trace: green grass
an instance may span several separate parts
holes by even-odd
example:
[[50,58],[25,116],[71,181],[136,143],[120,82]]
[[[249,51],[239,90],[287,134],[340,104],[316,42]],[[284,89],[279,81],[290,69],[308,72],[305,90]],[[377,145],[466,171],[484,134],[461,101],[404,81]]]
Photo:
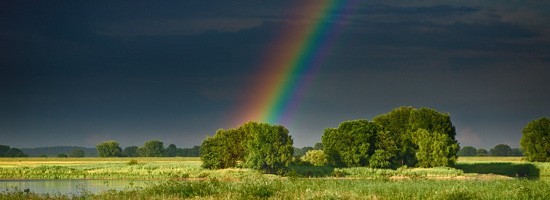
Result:
[[237,181],[221,181],[217,179],[212,179],[201,181],[169,181],[145,188],[122,191],[110,191],[99,194],[86,194],[77,197],[60,195],[55,196],[32,194],[27,194],[18,190],[0,193],[0,199],[69,199],[73,198],[92,199],[182,199],[186,198],[203,199],[545,199],[550,192],[550,183],[543,181],[533,181],[517,179],[507,180],[473,180],[413,180],[397,181],[353,179],[271,179],[263,177],[250,177]]
[[[460,158],[455,168],[444,167],[426,168],[373,169],[364,167],[348,168],[336,168],[324,166],[291,166],[285,177],[262,174],[256,170],[235,168],[220,170],[208,170],[200,167],[201,161],[197,158],[14,158],[0,158],[0,179],[112,179],[161,180],[159,184],[139,189],[132,189],[121,191],[110,191],[99,194],[85,193],[81,196],[73,196],[54,194],[47,195],[28,193],[18,190],[0,191],[0,199],[152,199],[180,199],[185,198],[208,199],[545,199],[550,193],[550,179],[544,178],[550,176],[550,163],[537,163],[527,162],[515,157],[469,157]],[[505,176],[514,177],[524,175],[533,178],[540,178],[540,180],[509,178]]]

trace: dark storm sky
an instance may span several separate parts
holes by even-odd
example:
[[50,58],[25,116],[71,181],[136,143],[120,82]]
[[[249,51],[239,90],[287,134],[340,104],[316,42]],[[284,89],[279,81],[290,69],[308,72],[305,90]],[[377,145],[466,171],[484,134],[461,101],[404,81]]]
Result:
[[[145,140],[156,139],[182,147],[200,144],[206,135],[212,135],[218,128],[229,128],[227,122],[242,99],[248,80],[257,75],[262,59],[280,31],[290,23],[308,23],[305,8],[303,14],[290,12],[296,1],[251,1],[163,1],[154,3],[138,1],[1,1],[0,9],[0,143],[18,147],[65,145],[95,146],[99,142],[110,139],[118,140],[122,146],[142,145]],[[291,122],[285,125],[293,136],[296,146],[312,145],[320,140],[324,128],[337,126],[341,121],[364,118],[368,119],[402,105],[433,108],[451,114],[460,144],[488,148],[500,143],[518,147],[522,128],[531,120],[550,115],[550,3],[546,1],[404,1],[370,1],[358,4],[340,24],[343,29],[313,80]]]

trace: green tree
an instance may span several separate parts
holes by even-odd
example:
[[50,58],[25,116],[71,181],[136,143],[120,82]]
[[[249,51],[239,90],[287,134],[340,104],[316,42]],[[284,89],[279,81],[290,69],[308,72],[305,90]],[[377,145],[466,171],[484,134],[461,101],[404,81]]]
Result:
[[0,157],[6,157],[6,153],[10,150],[10,146],[4,145],[0,145]]
[[113,140],[109,140],[109,141],[104,142],[97,145],[96,148],[100,157],[120,157],[122,154],[122,150],[120,146],[119,147],[119,143]]
[[139,147],[135,146],[129,146],[125,148],[124,147],[123,154],[124,156],[129,157],[139,157],[138,151]]
[[523,151],[522,153],[521,149],[517,148],[513,148],[512,147],[510,156],[519,156],[517,157],[523,156]]
[[85,157],[85,152],[81,149],[77,149],[79,148],[75,149],[72,151],[71,152],[69,155],[69,157]]
[[[373,119],[380,127],[377,137],[376,149],[383,150],[391,155],[383,157],[393,159],[388,161],[393,166],[399,166],[403,165],[412,166],[445,166],[452,165],[456,162],[458,149],[458,141],[455,140],[456,132],[448,114],[440,113],[432,109],[426,108],[416,109],[412,107],[399,107],[386,114],[379,115]],[[426,155],[435,156],[441,156],[436,158],[427,158]],[[377,156],[377,162],[383,162],[379,159],[384,158],[381,156]],[[426,159],[434,161],[428,164]],[[424,160],[419,164],[420,157]],[[429,142],[434,139],[442,140]],[[433,144],[436,146],[426,146]]]
[[60,158],[67,158],[68,156],[68,155],[61,153],[62,154],[58,154],[57,157]]
[[165,150],[165,156],[168,157],[176,157],[178,149],[175,144],[170,144]]
[[[388,162],[393,166],[400,166],[404,165],[411,166],[415,166],[417,162],[415,154],[416,145],[412,141],[410,123],[411,112],[415,110],[413,107],[405,107],[400,107],[393,110],[388,113],[376,116],[373,120],[375,122],[380,126],[380,130],[377,136],[376,149],[385,150],[383,151],[392,155],[385,158],[392,158],[392,160],[383,161]],[[381,159],[382,157],[377,158]]]
[[545,162],[550,162],[550,119],[545,117],[533,121],[528,124],[524,128],[522,132],[522,137],[520,141],[520,145],[526,158],[530,161]]
[[24,152],[17,148],[10,148],[5,154],[4,156],[7,157],[28,157],[28,155],[24,153]]
[[312,164],[312,165],[319,166],[324,166],[327,162],[326,156],[323,151],[324,150],[308,150],[302,158],[301,156],[301,160]]
[[374,154],[376,138],[376,135],[378,131],[378,125],[372,122],[365,120],[356,120],[354,121],[346,121],[341,123],[338,128],[330,128],[326,129],[322,138],[322,142],[324,147],[324,151],[327,157],[328,163],[335,166],[344,166],[348,167],[363,166],[367,166],[371,155]]
[[244,161],[245,153],[245,144],[248,139],[246,136],[247,132],[242,127],[237,129],[231,129],[225,130],[221,129],[217,131],[215,135],[211,137],[207,137],[203,142],[200,148],[200,156],[203,163],[203,167],[213,169],[218,169],[222,168],[235,167],[238,161]]
[[249,122],[240,127],[249,136],[246,145],[245,165],[251,168],[262,170],[268,173],[273,173],[280,172],[286,168],[289,165],[293,158],[293,142],[292,138],[289,134],[289,130],[284,127],[279,125],[271,125],[264,123]]
[[461,148],[458,153],[459,156],[476,156],[477,152],[476,154],[477,149],[471,146],[466,146],[462,148]]
[[322,143],[320,142],[319,142],[315,144],[313,148],[316,150],[323,150],[324,148]]
[[509,146],[505,144],[499,144],[490,150],[490,154],[493,156],[510,156],[512,151],[510,146]]
[[476,150],[476,156],[488,156],[489,153],[486,149],[480,148]]
[[158,140],[149,140],[151,141],[146,141],[143,147],[140,147],[138,150],[140,156],[145,157],[163,157],[164,155],[164,149],[163,142],[162,142]]
[[417,166],[424,167],[451,166],[455,164],[457,158],[456,153],[459,147],[457,142],[450,138],[448,135],[440,133],[431,133],[424,129],[418,129],[415,133],[414,141],[418,145],[418,149],[416,151],[416,157],[418,161]]

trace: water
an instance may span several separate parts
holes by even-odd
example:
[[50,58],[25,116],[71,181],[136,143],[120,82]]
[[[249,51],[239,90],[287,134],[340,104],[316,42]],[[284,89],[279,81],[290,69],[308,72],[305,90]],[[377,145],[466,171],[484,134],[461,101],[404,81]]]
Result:
[[124,180],[0,180],[0,186],[1,192],[8,190],[12,191],[17,188],[18,190],[23,191],[28,188],[32,193],[45,194],[53,194],[76,195],[84,194],[85,192],[97,194],[109,190],[114,190],[137,189],[145,187],[157,183],[154,181],[146,181]]

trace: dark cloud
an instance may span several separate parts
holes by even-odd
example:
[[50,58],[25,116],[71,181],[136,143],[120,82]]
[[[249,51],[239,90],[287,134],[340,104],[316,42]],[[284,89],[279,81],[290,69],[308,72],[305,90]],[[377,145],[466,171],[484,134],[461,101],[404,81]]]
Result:
[[337,126],[340,121],[360,118],[370,118],[402,105],[425,106],[451,113],[463,144],[488,148],[499,143],[506,143],[517,148],[522,126],[531,120],[548,115],[550,69],[546,67],[550,60],[549,16],[545,11],[550,5],[542,2],[530,4],[508,1],[500,3],[463,1],[446,4],[431,1],[359,2],[350,8],[330,10],[324,18],[307,16],[313,8],[298,8],[295,1],[241,1],[226,3],[204,1],[126,2],[95,1],[89,2],[8,1],[0,3],[0,134],[8,139],[3,141],[11,146],[81,145],[92,146],[105,139],[117,139],[124,145],[138,145],[148,139],[159,139],[179,145],[192,146],[200,143],[204,136],[226,126],[252,78],[256,76],[267,51],[279,37],[280,32],[308,25],[322,19],[338,25],[341,32],[325,59],[317,75],[311,77],[311,87],[301,96],[303,100],[288,125],[298,146],[311,145],[319,140],[324,128]]

